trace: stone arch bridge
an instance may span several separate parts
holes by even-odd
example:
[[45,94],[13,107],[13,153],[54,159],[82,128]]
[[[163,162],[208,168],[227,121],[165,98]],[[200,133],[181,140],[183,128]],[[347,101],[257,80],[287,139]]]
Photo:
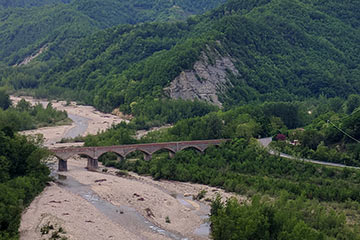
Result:
[[228,140],[224,139],[219,139],[215,140],[209,140],[187,141],[173,142],[157,143],[143,144],[121,145],[116,146],[94,147],[79,147],[57,148],[51,149],[54,155],[59,159],[58,166],[59,171],[67,171],[67,160],[72,157],[76,155],[84,156],[88,158],[87,169],[94,169],[98,168],[98,160],[103,154],[111,152],[116,154],[120,159],[124,159],[129,154],[135,151],[141,151],[144,155],[144,160],[151,160],[153,154],[160,150],[167,150],[170,157],[174,157],[175,153],[188,148],[192,148],[197,150],[198,152],[203,153],[210,146],[215,145],[219,145]]

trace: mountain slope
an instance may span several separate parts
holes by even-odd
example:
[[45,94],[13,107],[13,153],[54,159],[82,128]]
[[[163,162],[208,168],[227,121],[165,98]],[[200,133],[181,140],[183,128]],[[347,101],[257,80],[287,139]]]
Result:
[[6,8],[15,8],[13,7],[20,8],[26,8],[42,6],[50,4],[57,4],[64,3],[68,3],[72,0],[0,0],[0,9],[1,7]]
[[[175,91],[179,96],[183,92],[194,92],[193,98],[208,100],[215,94],[224,106],[236,105],[251,101],[278,100],[284,101],[324,95],[330,97],[339,96],[343,97],[360,91],[359,49],[357,45],[360,40],[360,31],[356,26],[359,13],[355,8],[349,8],[347,4],[332,0],[321,5],[316,1],[265,0],[253,1],[231,0],[217,9],[202,16],[190,18],[184,23],[170,23],[142,24],[131,27],[123,26],[100,32],[86,39],[43,78],[42,85],[52,89],[52,93],[63,92],[62,88],[73,89],[77,97],[104,110],[109,110],[120,105],[128,109],[131,103],[171,95],[169,89],[175,80],[183,84],[176,84]],[[215,79],[211,90],[207,86],[209,79]],[[196,92],[196,88],[203,88],[203,92]],[[192,76],[186,77],[181,80],[181,76]]]
[[184,19],[189,15],[201,13],[214,7],[224,2],[226,0],[215,0],[207,1],[203,0],[194,2],[189,0],[179,0],[175,1],[161,0],[143,1],[145,0],[128,0],[124,1],[116,0],[51,0],[13,1],[13,2],[2,0],[0,3],[0,44],[2,47],[0,50],[0,61],[10,65],[18,64],[26,57],[37,52],[45,44],[49,46],[46,52],[48,53],[43,60],[56,59],[60,58],[76,43],[78,39],[102,29],[117,25],[126,23],[131,24],[149,21],[164,21]]
[[0,51],[0,60],[11,65],[19,63],[27,56],[36,52],[42,47],[46,45],[52,50],[52,55],[61,55],[69,49],[76,40],[83,37],[99,28],[98,24],[85,15],[80,14],[67,5],[60,6],[54,5],[28,9],[8,9],[0,12],[0,18],[6,19],[0,23],[0,43],[3,46]]

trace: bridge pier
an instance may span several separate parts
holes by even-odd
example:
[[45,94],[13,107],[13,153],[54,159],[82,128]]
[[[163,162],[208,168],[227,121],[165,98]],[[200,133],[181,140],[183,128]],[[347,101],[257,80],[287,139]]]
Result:
[[152,157],[152,155],[150,154],[145,154],[144,152],[144,160],[146,161],[150,161]]
[[89,170],[96,170],[98,167],[98,161],[99,160],[88,157],[87,168]]
[[58,171],[67,171],[67,161],[60,159],[58,161]]
[[175,153],[170,151],[169,152],[169,158],[174,158],[175,157]]

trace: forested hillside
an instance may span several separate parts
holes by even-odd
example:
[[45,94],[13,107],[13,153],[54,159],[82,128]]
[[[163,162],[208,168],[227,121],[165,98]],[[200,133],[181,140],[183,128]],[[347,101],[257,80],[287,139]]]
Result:
[[[184,71],[193,74],[193,81],[201,88],[208,82],[194,64],[216,68],[219,62],[230,61],[229,66],[234,66],[234,70],[223,69],[221,74],[226,74],[226,83],[216,86],[220,89],[217,93],[222,104],[227,107],[248,102],[269,100],[274,101],[287,101],[323,95],[329,97],[338,96],[344,98],[353,93],[358,93],[360,89],[359,79],[360,71],[358,66],[360,53],[357,45],[360,40],[360,32],[358,28],[358,11],[355,2],[353,9],[347,4],[336,1],[327,1],[320,5],[317,1],[249,1],[231,0],[217,9],[203,15],[190,18],[186,22],[170,23],[148,23],[136,25],[123,25],[105,30],[86,38],[45,74],[33,80],[33,87],[40,88],[37,92],[39,96],[56,95],[77,99],[93,105],[100,109],[109,111],[118,106],[124,111],[131,112],[131,105],[152,101],[152,99],[167,97],[168,93],[164,89]],[[17,74],[10,71],[5,76],[3,82],[13,82]],[[180,79],[183,83],[176,88],[180,92],[185,89],[186,79]],[[194,98],[204,99],[200,94]],[[13,86],[21,85],[15,82]]]
[[38,143],[27,140],[25,136],[20,136],[13,132],[11,128],[0,129],[0,239],[14,240],[19,238],[18,229],[20,225],[21,213],[42,190],[45,186],[46,182],[50,180],[48,176],[50,171],[41,160],[48,155],[47,151],[37,146]]
[[[34,94],[38,97],[58,97],[76,100],[109,112],[116,108],[133,115],[130,123],[122,123],[96,135],[84,137],[86,146],[222,138],[232,139],[217,148],[211,146],[203,155],[191,150],[180,151],[171,159],[166,152],[155,152],[151,161],[142,161],[140,152],[134,152],[130,160],[119,161],[115,154],[105,154],[99,159],[105,165],[152,176],[156,179],[187,181],[215,186],[246,196],[251,202],[241,205],[233,199],[223,204],[218,198],[213,202],[210,221],[213,239],[359,239],[360,233],[360,172],[355,169],[326,167],[270,155],[254,138],[275,136],[271,147],[293,155],[360,167],[360,110],[360,28],[360,0],[341,1],[335,0],[238,0],[218,1],[160,0],[146,1],[86,0],[58,1],[54,0],[0,1],[0,85],[6,89]],[[46,153],[12,131],[34,127],[36,124],[64,118],[65,114],[54,111],[50,105],[45,109],[30,106],[24,101],[17,107],[12,107],[6,94],[0,91],[0,191],[0,225],[0,238],[15,238],[21,210],[42,188],[47,180],[48,171],[39,161]],[[135,131],[165,124],[174,126],[150,133],[141,139],[135,139]],[[169,97],[206,100],[216,103],[219,107],[198,101],[170,100]],[[26,65],[20,65],[29,55],[37,58]],[[210,10],[202,15],[192,16]]]
[[51,4],[68,3],[72,0],[0,0],[0,9],[1,7],[6,8],[11,8],[15,7],[20,8],[28,8],[33,7],[46,5]]
[[36,54],[41,47],[46,47],[45,54],[42,55],[42,60],[57,59],[63,56],[79,39],[84,37],[101,29],[124,23],[132,24],[149,21],[164,21],[185,19],[189,15],[201,13],[220,4],[226,0],[197,1],[195,2],[187,0],[169,1],[163,0],[141,1],[143,0],[132,1],[108,0],[104,1],[94,0],[69,0],[67,1],[53,0],[31,1],[0,1],[0,45],[2,46],[0,50],[0,61],[9,65],[13,65],[21,63],[27,57]]

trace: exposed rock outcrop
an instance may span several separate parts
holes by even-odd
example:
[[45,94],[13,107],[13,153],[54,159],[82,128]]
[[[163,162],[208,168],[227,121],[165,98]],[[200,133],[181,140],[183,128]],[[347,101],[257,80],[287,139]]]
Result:
[[202,53],[199,60],[195,63],[192,70],[185,70],[171,82],[170,86],[164,89],[168,96],[175,99],[196,100],[194,99],[204,100],[219,106],[222,105],[217,95],[224,92],[231,84],[227,77],[229,73],[236,75],[240,75],[238,71],[235,67],[233,61],[229,55],[223,56],[216,50],[208,48],[206,52],[204,50]]
[[35,53],[30,56],[26,57],[21,63],[14,65],[15,67],[29,64],[29,63],[41,54],[49,48],[47,47],[49,46],[45,45],[42,47]]

